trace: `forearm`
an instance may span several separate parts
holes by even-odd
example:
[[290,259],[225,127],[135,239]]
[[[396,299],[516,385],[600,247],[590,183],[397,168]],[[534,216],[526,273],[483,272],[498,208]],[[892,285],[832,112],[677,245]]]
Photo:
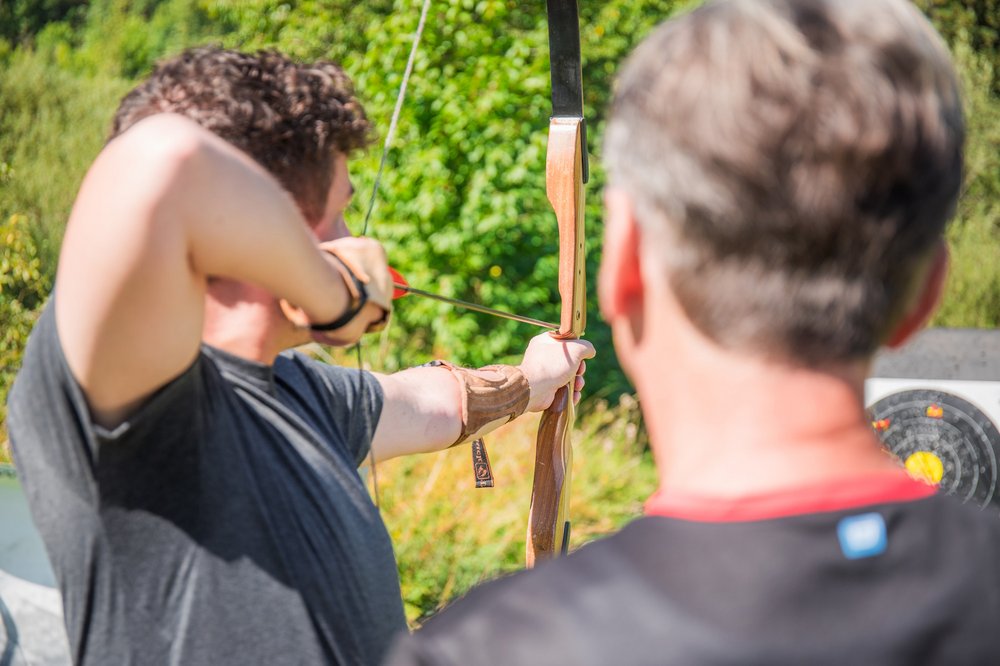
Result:
[[438,361],[427,366],[380,378],[386,402],[376,435],[375,449],[377,458],[437,450],[480,438],[523,413],[530,402],[531,390],[523,373],[514,366],[496,365],[478,369],[468,369]]
[[550,405],[558,388],[570,385],[576,402],[583,387],[584,359],[594,356],[593,345],[583,340],[560,341],[545,333],[532,338],[521,364],[474,370],[424,366],[389,375],[377,375],[384,397],[382,413],[374,436],[373,448],[376,461],[401,455],[439,450],[489,432],[526,411],[542,411]]
[[256,284],[302,308],[313,321],[328,321],[337,317],[347,306],[348,296],[342,276],[325,259],[293,199],[272,176],[249,157],[213,135],[205,133],[199,137],[198,145],[177,175],[176,181],[158,208],[166,225],[182,220],[192,269],[197,275],[229,278]]
[[376,462],[403,455],[436,451],[449,447],[456,441],[462,429],[461,399],[458,381],[443,368],[417,367],[388,375],[376,374],[383,391],[384,406],[373,438],[372,447]]

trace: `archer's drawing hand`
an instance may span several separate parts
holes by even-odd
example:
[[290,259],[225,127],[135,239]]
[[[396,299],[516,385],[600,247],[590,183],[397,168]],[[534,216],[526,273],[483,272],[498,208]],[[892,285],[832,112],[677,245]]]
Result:
[[385,325],[392,308],[392,282],[384,249],[380,243],[369,238],[345,237],[319,244],[327,260],[343,277],[347,303],[341,315],[336,320],[325,322],[313,322],[302,310],[282,300],[281,306],[287,318],[297,325],[312,327],[312,337],[316,342],[340,346],[353,344],[365,333],[381,330]]
[[556,340],[548,332],[532,337],[519,368],[529,383],[530,395],[527,411],[542,411],[551,404],[557,389],[573,381],[573,397],[574,403],[579,401],[584,383],[585,359],[594,357],[596,352],[592,344],[585,340]]
[[367,237],[344,237],[338,239],[321,243],[319,247],[335,258],[334,264],[338,258],[364,285],[367,295],[367,303],[362,312],[363,317],[368,324],[364,331],[366,333],[382,330],[392,309],[392,278],[390,273],[385,250],[379,242]]

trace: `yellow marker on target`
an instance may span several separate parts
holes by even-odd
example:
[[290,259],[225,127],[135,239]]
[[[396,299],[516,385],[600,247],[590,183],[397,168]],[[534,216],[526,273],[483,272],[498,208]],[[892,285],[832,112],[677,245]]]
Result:
[[912,478],[933,485],[939,485],[943,477],[944,468],[941,459],[933,453],[928,451],[918,451],[908,456],[904,463],[907,471]]

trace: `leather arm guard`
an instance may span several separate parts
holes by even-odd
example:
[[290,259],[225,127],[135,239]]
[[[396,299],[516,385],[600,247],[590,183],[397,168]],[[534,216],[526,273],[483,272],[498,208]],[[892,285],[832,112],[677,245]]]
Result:
[[445,361],[434,361],[426,365],[433,367],[442,367],[450,371],[459,383],[462,397],[461,411],[462,427],[458,438],[451,447],[472,439],[473,464],[477,487],[493,487],[493,477],[481,432],[489,429],[498,422],[506,423],[523,414],[528,404],[530,396],[529,384],[521,371],[517,367],[506,365],[492,365],[477,369],[461,368]]

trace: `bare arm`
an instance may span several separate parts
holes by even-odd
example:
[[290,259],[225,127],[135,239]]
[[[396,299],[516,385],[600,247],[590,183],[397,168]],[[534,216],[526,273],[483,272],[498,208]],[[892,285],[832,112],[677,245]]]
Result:
[[[442,368],[418,367],[392,374],[376,376],[383,390],[384,402],[382,413],[374,435],[372,446],[376,461],[403,455],[441,450],[453,444],[461,432],[461,398],[459,386],[452,373]],[[546,333],[533,338],[519,367],[528,381],[530,394],[527,411],[542,411],[550,404],[557,389],[575,378],[574,399],[578,401],[583,382],[584,360],[594,356],[593,346],[585,340],[557,341]]]
[[345,309],[348,297],[342,277],[324,259],[291,197],[255,161],[192,122],[179,116],[163,115],[148,118],[109,144],[92,164],[74,204],[61,251],[56,287],[56,315],[59,334],[69,366],[85,393],[97,420],[109,426],[120,421],[137,403],[184,370],[195,359],[201,339],[204,297],[209,275],[255,283],[299,305],[315,322],[333,319]]

